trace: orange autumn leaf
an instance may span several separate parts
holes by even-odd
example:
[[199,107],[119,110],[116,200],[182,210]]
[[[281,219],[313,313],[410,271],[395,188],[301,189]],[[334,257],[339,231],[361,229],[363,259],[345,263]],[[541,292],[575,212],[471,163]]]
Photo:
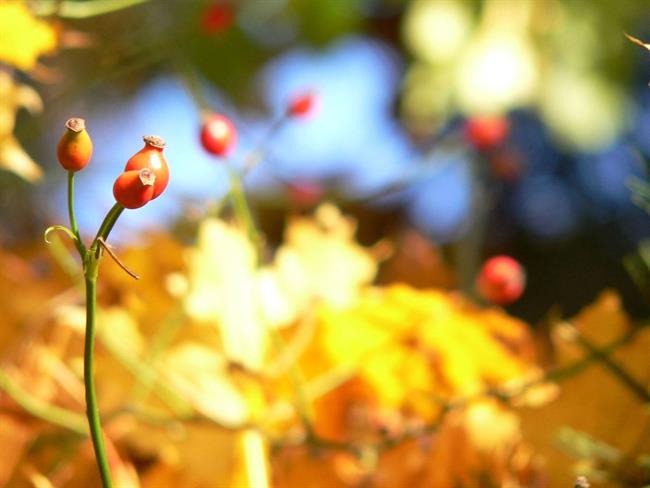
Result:
[[[519,410],[522,420],[522,432],[525,437],[547,460],[551,486],[559,486],[572,483],[572,468],[578,460],[566,452],[557,448],[556,438],[565,426],[586,434],[597,441],[606,443],[631,457],[650,450],[650,441],[639,428],[629,426],[645,426],[649,421],[647,406],[607,368],[598,361],[592,361],[586,368],[560,382],[560,394],[556,400],[540,408]],[[599,296],[594,303],[584,308],[571,322],[583,336],[599,347],[603,347],[631,331],[632,325],[622,307],[621,300],[614,291],[606,291]],[[642,385],[650,385],[650,371],[648,367],[648,352],[650,348],[650,330],[645,328],[611,354],[611,358]],[[567,334],[552,334],[556,367],[568,366],[586,357],[588,353]],[[620,486],[615,483],[600,486]]]

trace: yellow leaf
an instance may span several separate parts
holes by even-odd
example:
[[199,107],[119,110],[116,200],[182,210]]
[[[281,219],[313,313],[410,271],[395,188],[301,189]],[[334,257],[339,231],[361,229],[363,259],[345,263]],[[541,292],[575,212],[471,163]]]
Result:
[[422,291],[399,285],[386,288],[367,290],[361,294],[356,306],[348,310],[338,310],[324,305],[319,308],[321,323],[319,342],[323,351],[333,364],[355,365],[363,379],[369,382],[383,401],[395,407],[411,402],[414,397],[413,392],[440,397],[466,396],[526,375],[535,369],[530,356],[531,338],[525,324],[494,310],[480,310],[449,294],[435,291]]
[[171,385],[188,400],[193,404],[198,411],[226,425],[233,426],[239,426],[248,420],[249,413],[245,400],[228,375],[227,363],[224,357],[216,351],[197,343],[185,342],[167,352],[161,369],[165,371]]
[[53,51],[57,45],[57,37],[54,28],[46,22],[36,19],[28,9],[26,3],[17,0],[0,3],[0,32],[2,32],[2,41],[0,45],[0,61],[7,63],[23,70],[28,70],[34,67],[40,55]]
[[268,345],[267,329],[260,319],[258,312],[255,266],[255,251],[246,236],[238,229],[218,220],[213,219],[204,221],[199,230],[198,247],[188,252],[188,262],[190,282],[190,291],[186,299],[185,304],[188,314],[197,319],[211,322],[218,326],[226,355],[230,359],[240,363],[252,370],[259,370],[262,365]]
[[[37,92],[27,85],[16,84],[8,73],[0,71],[0,92],[2,96],[0,100],[0,168],[13,172],[29,181],[35,181],[43,175],[40,168],[27,154],[15,138],[13,134],[17,110],[23,107],[32,112],[42,111],[42,102]],[[4,4],[0,4],[0,19],[2,19],[2,9]],[[4,36],[0,46],[1,51],[4,45]],[[0,33],[3,29],[0,25]]]
[[317,209],[315,219],[303,218],[296,218],[289,222],[286,232],[284,245],[278,250],[275,265],[284,283],[293,294],[308,301],[314,298],[321,299],[334,306],[343,307],[353,303],[360,288],[370,283],[375,276],[377,265],[369,252],[354,241],[356,225],[352,220],[343,216],[337,208],[329,204],[325,204]]

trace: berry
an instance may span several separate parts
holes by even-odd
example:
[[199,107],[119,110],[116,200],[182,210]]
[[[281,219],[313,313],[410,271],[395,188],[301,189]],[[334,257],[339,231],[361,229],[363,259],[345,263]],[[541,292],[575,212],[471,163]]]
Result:
[[225,156],[233,150],[237,142],[237,133],[236,129],[232,123],[226,116],[218,114],[211,114],[204,122],[200,135],[202,144],[205,150],[210,153],[217,156]]
[[287,185],[287,195],[291,203],[300,207],[310,207],[315,205],[321,200],[325,193],[323,187],[316,182],[304,181],[295,181],[297,182],[292,182]]
[[93,148],[93,144],[91,139],[85,128],[85,120],[80,118],[69,118],[65,124],[66,130],[60,140],[57,147],[57,158],[62,167],[69,171],[77,172],[85,167],[91,159]]
[[123,172],[116,180],[112,191],[117,202],[127,209],[135,209],[143,206],[153,199],[156,176],[150,169],[146,168],[138,170],[131,170]]
[[491,258],[484,263],[477,278],[477,288],[480,295],[489,302],[503,305],[511,303],[517,300],[523,294],[526,279],[524,270],[518,262],[512,258],[507,256],[502,255]]
[[167,162],[163,152],[166,145],[164,140],[158,136],[150,135],[142,137],[145,144],[143,148],[132,156],[127,162],[125,167],[125,171],[148,169],[155,175],[155,180],[152,200],[156,198],[165,190],[169,182],[169,170]]
[[293,97],[290,101],[287,110],[288,115],[294,117],[306,117],[313,114],[316,108],[317,102],[317,95],[313,92],[304,92]]
[[220,1],[207,7],[201,14],[201,28],[204,33],[208,35],[215,35],[225,31],[232,25],[235,18],[235,12],[231,4]]
[[504,116],[484,116],[482,117],[475,117],[468,120],[465,126],[465,133],[470,142],[479,150],[485,150],[493,148],[497,146],[503,142],[509,133],[509,122]]

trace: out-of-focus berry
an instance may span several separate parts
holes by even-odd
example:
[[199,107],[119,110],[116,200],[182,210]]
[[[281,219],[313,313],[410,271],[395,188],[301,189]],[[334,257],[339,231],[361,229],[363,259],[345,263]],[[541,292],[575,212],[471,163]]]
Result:
[[217,156],[225,156],[233,150],[236,145],[238,137],[236,129],[228,117],[220,114],[213,114],[207,117],[202,127],[200,136],[201,142],[205,150],[210,153]]
[[525,273],[521,265],[514,259],[508,256],[501,255],[490,258],[483,265],[477,278],[477,289],[482,298],[489,302],[503,305],[511,303],[517,300],[523,293],[525,286]]
[[466,123],[465,128],[465,132],[466,136],[472,145],[480,150],[485,150],[493,148],[501,144],[505,139],[509,132],[509,122],[504,116],[478,116],[469,119]]

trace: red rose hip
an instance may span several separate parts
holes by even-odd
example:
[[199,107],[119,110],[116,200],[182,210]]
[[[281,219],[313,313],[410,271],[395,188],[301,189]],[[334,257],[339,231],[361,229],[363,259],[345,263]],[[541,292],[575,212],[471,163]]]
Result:
[[127,162],[125,167],[125,171],[148,169],[155,175],[155,180],[153,188],[153,199],[157,198],[165,189],[169,182],[169,168],[165,157],[163,151],[166,146],[164,139],[158,136],[152,135],[142,137],[145,144],[143,148],[132,156]]
[[482,298],[489,302],[502,305],[508,304],[517,300],[523,294],[526,279],[524,270],[518,262],[510,257],[501,255],[491,258],[484,263],[477,278],[477,289]]
[[112,191],[117,202],[127,209],[135,209],[143,206],[153,199],[156,176],[150,169],[146,168],[139,170],[132,170],[123,172],[116,180]]
[[200,136],[202,145],[207,152],[217,156],[225,156],[233,150],[237,142],[237,133],[236,129],[230,120],[226,116],[219,114],[214,114],[207,117],[202,127]]

